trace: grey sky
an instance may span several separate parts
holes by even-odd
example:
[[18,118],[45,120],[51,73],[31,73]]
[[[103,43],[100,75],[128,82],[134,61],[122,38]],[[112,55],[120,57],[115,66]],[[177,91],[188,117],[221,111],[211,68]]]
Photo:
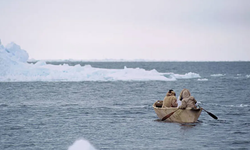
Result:
[[5,45],[12,41],[18,44],[29,53],[30,58],[41,59],[138,59],[192,61],[238,61],[236,60],[250,61],[250,0],[181,0],[177,1],[163,0],[52,0],[0,0],[0,38]]

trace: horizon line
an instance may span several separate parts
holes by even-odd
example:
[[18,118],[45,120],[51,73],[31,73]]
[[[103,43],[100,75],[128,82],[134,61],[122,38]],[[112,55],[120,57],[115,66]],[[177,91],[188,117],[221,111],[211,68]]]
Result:
[[29,59],[26,61],[32,63],[40,61],[51,62],[250,62],[250,60],[159,60],[141,59],[132,59],[134,60],[126,59],[35,59],[31,58],[33,59]]

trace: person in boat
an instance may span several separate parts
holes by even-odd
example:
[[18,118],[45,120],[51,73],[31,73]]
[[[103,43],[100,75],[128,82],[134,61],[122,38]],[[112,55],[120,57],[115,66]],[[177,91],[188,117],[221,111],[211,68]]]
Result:
[[187,89],[183,89],[180,94],[180,97],[179,98],[182,103],[180,104],[182,105],[177,108],[184,109],[188,107],[195,108],[196,108],[196,105],[195,105],[197,102],[193,96],[191,96],[190,91]]
[[163,108],[168,107],[177,107],[178,106],[176,97],[176,93],[172,90],[169,90],[165,97],[163,101],[163,105],[162,106]]

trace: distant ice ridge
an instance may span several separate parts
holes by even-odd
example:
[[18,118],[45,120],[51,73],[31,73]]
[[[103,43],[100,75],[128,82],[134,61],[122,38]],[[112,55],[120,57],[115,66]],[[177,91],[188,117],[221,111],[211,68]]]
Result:
[[74,142],[74,144],[69,147],[68,150],[96,150],[87,140],[81,139],[82,140],[78,140]]
[[80,66],[79,64],[74,66],[70,66],[66,64],[62,65],[52,65],[48,64],[44,61],[39,61],[35,64],[31,64],[27,63],[29,55],[26,51],[21,49],[18,45],[14,43],[10,43],[5,47],[0,43],[0,82],[8,82],[31,81],[92,81],[148,81],[152,80],[167,81],[174,81],[178,79],[200,78],[200,75],[195,73],[190,72],[183,75],[179,74],[169,73],[160,73],[154,69],[152,70],[147,70],[140,68],[127,68],[126,66],[122,69],[112,69],[94,68],[90,65]]

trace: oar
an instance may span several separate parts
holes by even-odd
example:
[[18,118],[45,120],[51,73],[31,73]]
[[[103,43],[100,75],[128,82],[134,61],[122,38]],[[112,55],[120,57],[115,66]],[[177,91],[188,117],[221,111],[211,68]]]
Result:
[[178,109],[170,113],[164,117],[162,119],[163,122],[165,120],[175,113]]
[[[202,109],[206,112],[213,118],[217,120],[219,118],[213,114],[212,113],[207,111],[203,108]],[[200,107],[199,104],[198,106]]]

